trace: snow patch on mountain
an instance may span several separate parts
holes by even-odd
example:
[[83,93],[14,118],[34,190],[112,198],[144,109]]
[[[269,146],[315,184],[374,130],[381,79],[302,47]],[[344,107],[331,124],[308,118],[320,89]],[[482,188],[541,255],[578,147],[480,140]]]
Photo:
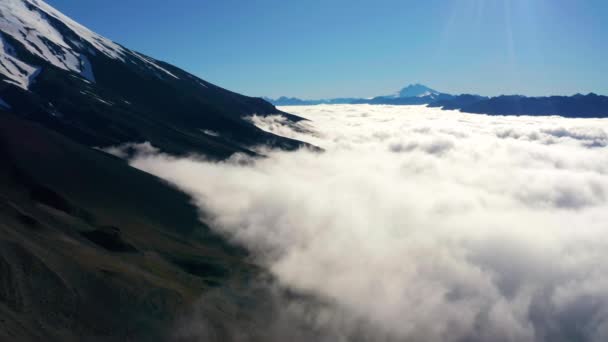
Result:
[[[145,66],[175,78],[179,78],[158,64],[156,60],[131,51],[95,33],[66,16],[44,2],[37,0],[1,0],[0,5],[0,30],[22,45],[29,53],[40,58],[61,69],[79,74],[91,82],[95,82],[93,67],[87,55],[96,56],[100,53],[110,58],[126,62],[139,61]],[[27,81],[32,73],[30,68],[24,67],[24,63],[14,52],[9,54],[5,48],[4,52],[0,51],[2,61],[10,60],[10,64],[19,66],[3,66],[0,72],[8,78],[9,82],[26,89],[30,85]],[[15,72],[15,67],[21,71]]]
[[145,63],[149,67],[155,68],[165,73],[174,78],[179,79],[179,77],[178,77],[166,69],[157,64],[158,62],[154,59],[150,57],[145,56],[136,52],[132,52],[132,54]]
[[80,91],[80,93],[84,95],[89,96],[100,102],[109,106],[113,106],[114,104],[114,103],[107,101],[102,98],[96,94],[93,93],[88,91]]
[[29,86],[34,80],[39,73],[41,69],[38,67],[30,65],[16,58],[14,48],[5,40],[4,36],[0,33],[0,74],[6,77],[5,82],[10,83],[27,90]]
[[418,97],[422,97],[434,95],[438,95],[441,93],[437,91],[421,84],[411,84],[395,93],[391,97],[395,98]]
[[435,95],[436,94],[429,91],[425,91],[427,92],[422,93],[416,96],[419,97],[423,97]]
[[[83,71],[81,54],[73,49],[65,39],[61,32],[54,26],[49,17],[49,14],[38,7],[43,3],[18,0],[4,0],[0,5],[0,30],[20,43],[28,52],[45,60],[57,67],[65,70],[80,73]],[[92,74],[88,69],[85,76]],[[14,53],[12,57],[17,57]]]
[[[119,45],[104,37],[99,35],[66,16],[51,6],[42,1],[36,0],[8,0],[8,2],[16,3],[20,3],[31,8],[32,12],[41,11],[56,19],[65,25],[81,39],[92,45],[99,51],[109,57],[116,59],[124,60],[127,51]],[[47,19],[46,24],[52,26]],[[25,14],[26,18],[29,15]]]
[[[156,60],[133,51],[129,51],[118,44],[92,31],[66,16],[51,6],[40,0],[11,0],[14,1],[27,1],[37,6],[43,11],[47,13],[64,24],[77,35],[81,39],[92,45],[99,51],[111,58],[126,61],[126,56],[131,56],[136,58],[148,66],[157,69],[174,78],[179,79],[178,77],[166,69],[160,66]],[[90,50],[89,53],[96,55],[95,50]]]
[[218,137],[221,135],[217,132],[212,130],[202,130],[203,133],[209,136]]

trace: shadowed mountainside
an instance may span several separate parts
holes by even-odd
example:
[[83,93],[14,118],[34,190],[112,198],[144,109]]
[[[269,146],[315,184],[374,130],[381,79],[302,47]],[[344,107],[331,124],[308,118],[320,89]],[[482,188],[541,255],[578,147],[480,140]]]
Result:
[[[90,341],[163,340],[177,315],[207,291],[234,283],[245,283],[259,271],[246,261],[245,252],[226,243],[199,221],[196,209],[190,204],[187,196],[153,176],[132,168],[122,160],[75,143],[45,128],[5,113],[0,113],[0,317],[0,340],[27,341]],[[219,314],[208,318],[229,324],[231,318]]]

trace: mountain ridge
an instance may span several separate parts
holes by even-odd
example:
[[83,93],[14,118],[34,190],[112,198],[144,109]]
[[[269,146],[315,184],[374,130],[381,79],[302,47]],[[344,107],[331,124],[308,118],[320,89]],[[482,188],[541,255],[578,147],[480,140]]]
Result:
[[290,97],[282,96],[276,99],[265,97],[263,97],[265,100],[277,106],[307,105],[328,104],[390,104],[390,102],[406,101],[403,99],[410,99],[411,102],[417,102],[411,104],[428,103],[438,96],[447,95],[419,83],[411,84],[390,95],[385,95],[368,98],[360,98],[350,97],[310,100],[305,100],[294,97]]
[[[163,151],[174,154],[202,153],[212,158],[225,158],[236,152],[255,154],[250,147],[262,144],[289,149],[301,147],[302,143],[274,135],[261,130],[247,120],[248,116],[281,114],[294,121],[302,119],[282,112],[264,100],[241,95],[212,84],[179,68],[126,48],[92,32],[41,1],[27,0],[7,0],[0,3],[0,45],[0,96],[11,112],[44,124],[79,142],[92,147],[119,145],[124,143],[148,141]],[[217,132],[217,136],[209,136],[205,131]]]
[[591,93],[586,95],[578,94],[570,96],[552,96],[530,97],[519,95],[502,95],[494,97],[489,97],[471,94],[454,95],[440,92],[420,84],[412,84],[391,95],[379,96],[368,99],[344,98],[340,101],[324,100],[301,100],[297,98],[282,97],[276,100],[266,99],[275,105],[280,106],[331,104],[358,104],[381,105],[424,105],[445,110],[458,110],[462,112],[477,114],[502,115],[557,115],[567,117],[608,117],[608,97]]
[[496,115],[535,115],[540,116],[553,115],[576,118],[604,118],[608,117],[608,97],[591,93],[586,95],[576,94],[572,96],[561,96],[529,97],[518,95],[505,95],[489,98],[482,98],[477,101],[462,102],[462,98],[449,100],[442,104],[444,109],[456,109],[466,113]]

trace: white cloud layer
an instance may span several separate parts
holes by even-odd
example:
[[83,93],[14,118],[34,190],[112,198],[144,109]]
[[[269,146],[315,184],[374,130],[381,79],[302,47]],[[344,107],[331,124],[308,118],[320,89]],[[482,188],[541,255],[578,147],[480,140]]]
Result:
[[422,341],[608,341],[608,120],[543,117],[506,117],[474,115],[415,106],[384,106],[348,105],[336,106],[291,107],[283,109],[310,119],[298,130],[282,124],[282,117],[251,118],[258,126],[278,134],[310,142],[325,149],[323,153],[305,150],[295,152],[265,151],[267,158],[253,160],[239,155],[225,162],[213,163],[196,157],[179,159],[147,152],[132,160],[134,166],[166,179],[192,195],[205,221],[229,238],[249,248],[284,286],[321,298],[332,304],[342,317],[324,318],[327,325],[350,318],[353,328],[362,322],[385,340]]

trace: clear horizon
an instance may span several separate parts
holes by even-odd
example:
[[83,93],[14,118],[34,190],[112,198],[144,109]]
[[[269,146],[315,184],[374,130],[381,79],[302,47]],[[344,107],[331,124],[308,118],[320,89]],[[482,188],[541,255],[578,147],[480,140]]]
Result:
[[171,63],[215,84],[246,95],[276,98],[282,96],[310,99],[342,97],[370,97],[391,93],[411,83],[421,83],[445,93],[473,93],[482,95],[519,94],[531,96],[587,94],[591,92],[607,96],[608,50],[604,41],[607,34],[608,3],[598,0],[572,1],[522,0],[471,0],[445,1],[433,0],[416,4],[399,1],[353,2],[338,0],[327,3],[317,1],[288,3],[272,0],[251,3],[183,0],[178,5],[157,0],[135,0],[127,2],[47,0],[49,4],[91,29],[127,47]]

